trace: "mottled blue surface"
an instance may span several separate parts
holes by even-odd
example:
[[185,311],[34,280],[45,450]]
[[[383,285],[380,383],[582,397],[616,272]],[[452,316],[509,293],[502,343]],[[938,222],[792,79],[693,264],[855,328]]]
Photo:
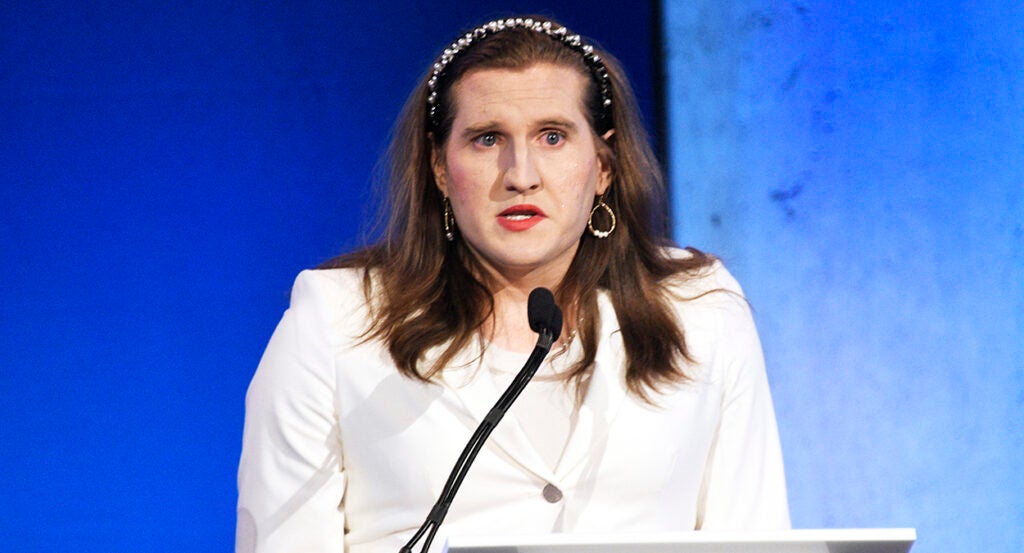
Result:
[[916,527],[920,536],[914,552],[1024,552],[1024,11],[1012,0],[985,0],[978,2],[664,2],[673,203],[678,241],[719,253],[743,283],[755,309],[767,355],[787,464],[793,520],[796,527]]

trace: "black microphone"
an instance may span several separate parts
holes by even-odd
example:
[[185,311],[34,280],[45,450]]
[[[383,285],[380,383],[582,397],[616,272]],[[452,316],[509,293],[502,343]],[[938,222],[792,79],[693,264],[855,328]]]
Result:
[[400,553],[412,553],[412,547],[426,534],[421,552],[427,552],[438,529],[442,523],[453,500],[469,469],[486,440],[531,379],[561,333],[563,317],[550,290],[539,287],[531,291],[528,300],[528,316],[530,328],[539,334],[537,344],[524,366],[485,417],[472,436],[459,457],[437,501],[432,508],[425,521],[408,543],[400,549]]
[[557,340],[561,332],[563,319],[561,311],[555,303],[553,294],[546,288],[539,287],[532,290],[528,298],[528,317],[531,330],[540,334],[542,339],[545,332],[551,333],[551,343]]

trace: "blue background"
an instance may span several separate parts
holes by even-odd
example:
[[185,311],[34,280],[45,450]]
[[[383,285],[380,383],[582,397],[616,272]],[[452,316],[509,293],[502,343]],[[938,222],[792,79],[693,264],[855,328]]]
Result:
[[0,551],[226,551],[232,549],[244,392],[268,338],[286,306],[295,274],[360,242],[374,212],[372,170],[402,103],[442,48],[464,29],[511,10],[555,14],[574,30],[600,38],[632,71],[651,112],[651,13],[628,6],[597,11],[585,2],[509,2],[460,0],[433,2],[222,2],[22,2],[0,8],[0,274],[4,295],[0,308]]
[[798,527],[917,526],[917,552],[1024,552],[1024,14],[1018,1],[932,2],[738,1],[666,2],[667,64],[672,178],[677,238],[721,254],[742,283],[755,309],[770,371],[786,461],[793,522]]
[[595,8],[594,2],[449,2],[300,3],[26,3],[0,8],[0,277],[6,295],[0,306],[0,543],[5,551],[223,551],[231,548],[244,390],[267,339],[285,306],[294,273],[362,241],[374,210],[373,166],[396,112],[437,52],[460,29],[509,10],[550,12],[624,59],[653,128],[659,103],[652,84],[662,52],[651,43],[664,30],[669,165],[678,240],[721,254],[744,284],[754,304],[766,348],[787,462],[794,523],[799,527],[917,526],[922,537],[915,551],[1024,551],[1024,79],[1024,16],[1010,0],[955,3],[667,2],[661,28],[646,5]]

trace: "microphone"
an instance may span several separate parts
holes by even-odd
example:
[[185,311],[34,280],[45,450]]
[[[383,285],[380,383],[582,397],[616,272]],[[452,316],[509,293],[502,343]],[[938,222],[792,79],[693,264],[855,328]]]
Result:
[[457,492],[477,455],[491,433],[531,379],[561,333],[563,317],[550,290],[539,287],[531,291],[528,300],[528,317],[531,330],[539,334],[537,344],[524,366],[485,417],[472,436],[456,462],[437,501],[432,508],[425,521],[411,539],[400,549],[400,553],[412,553],[413,546],[426,534],[426,538],[420,551],[427,552]]
[[557,340],[561,332],[563,319],[561,311],[555,303],[553,294],[547,288],[539,287],[532,290],[528,298],[528,316],[530,329],[540,334],[542,338],[545,332],[551,333],[551,343]]

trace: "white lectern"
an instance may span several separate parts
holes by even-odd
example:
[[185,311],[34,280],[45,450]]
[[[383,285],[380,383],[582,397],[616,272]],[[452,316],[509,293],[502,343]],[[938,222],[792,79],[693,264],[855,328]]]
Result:
[[832,529],[732,532],[698,531],[686,533],[602,536],[590,535],[555,534],[540,536],[501,537],[449,537],[445,551],[449,553],[907,553],[916,539],[916,531],[911,528],[891,529]]

